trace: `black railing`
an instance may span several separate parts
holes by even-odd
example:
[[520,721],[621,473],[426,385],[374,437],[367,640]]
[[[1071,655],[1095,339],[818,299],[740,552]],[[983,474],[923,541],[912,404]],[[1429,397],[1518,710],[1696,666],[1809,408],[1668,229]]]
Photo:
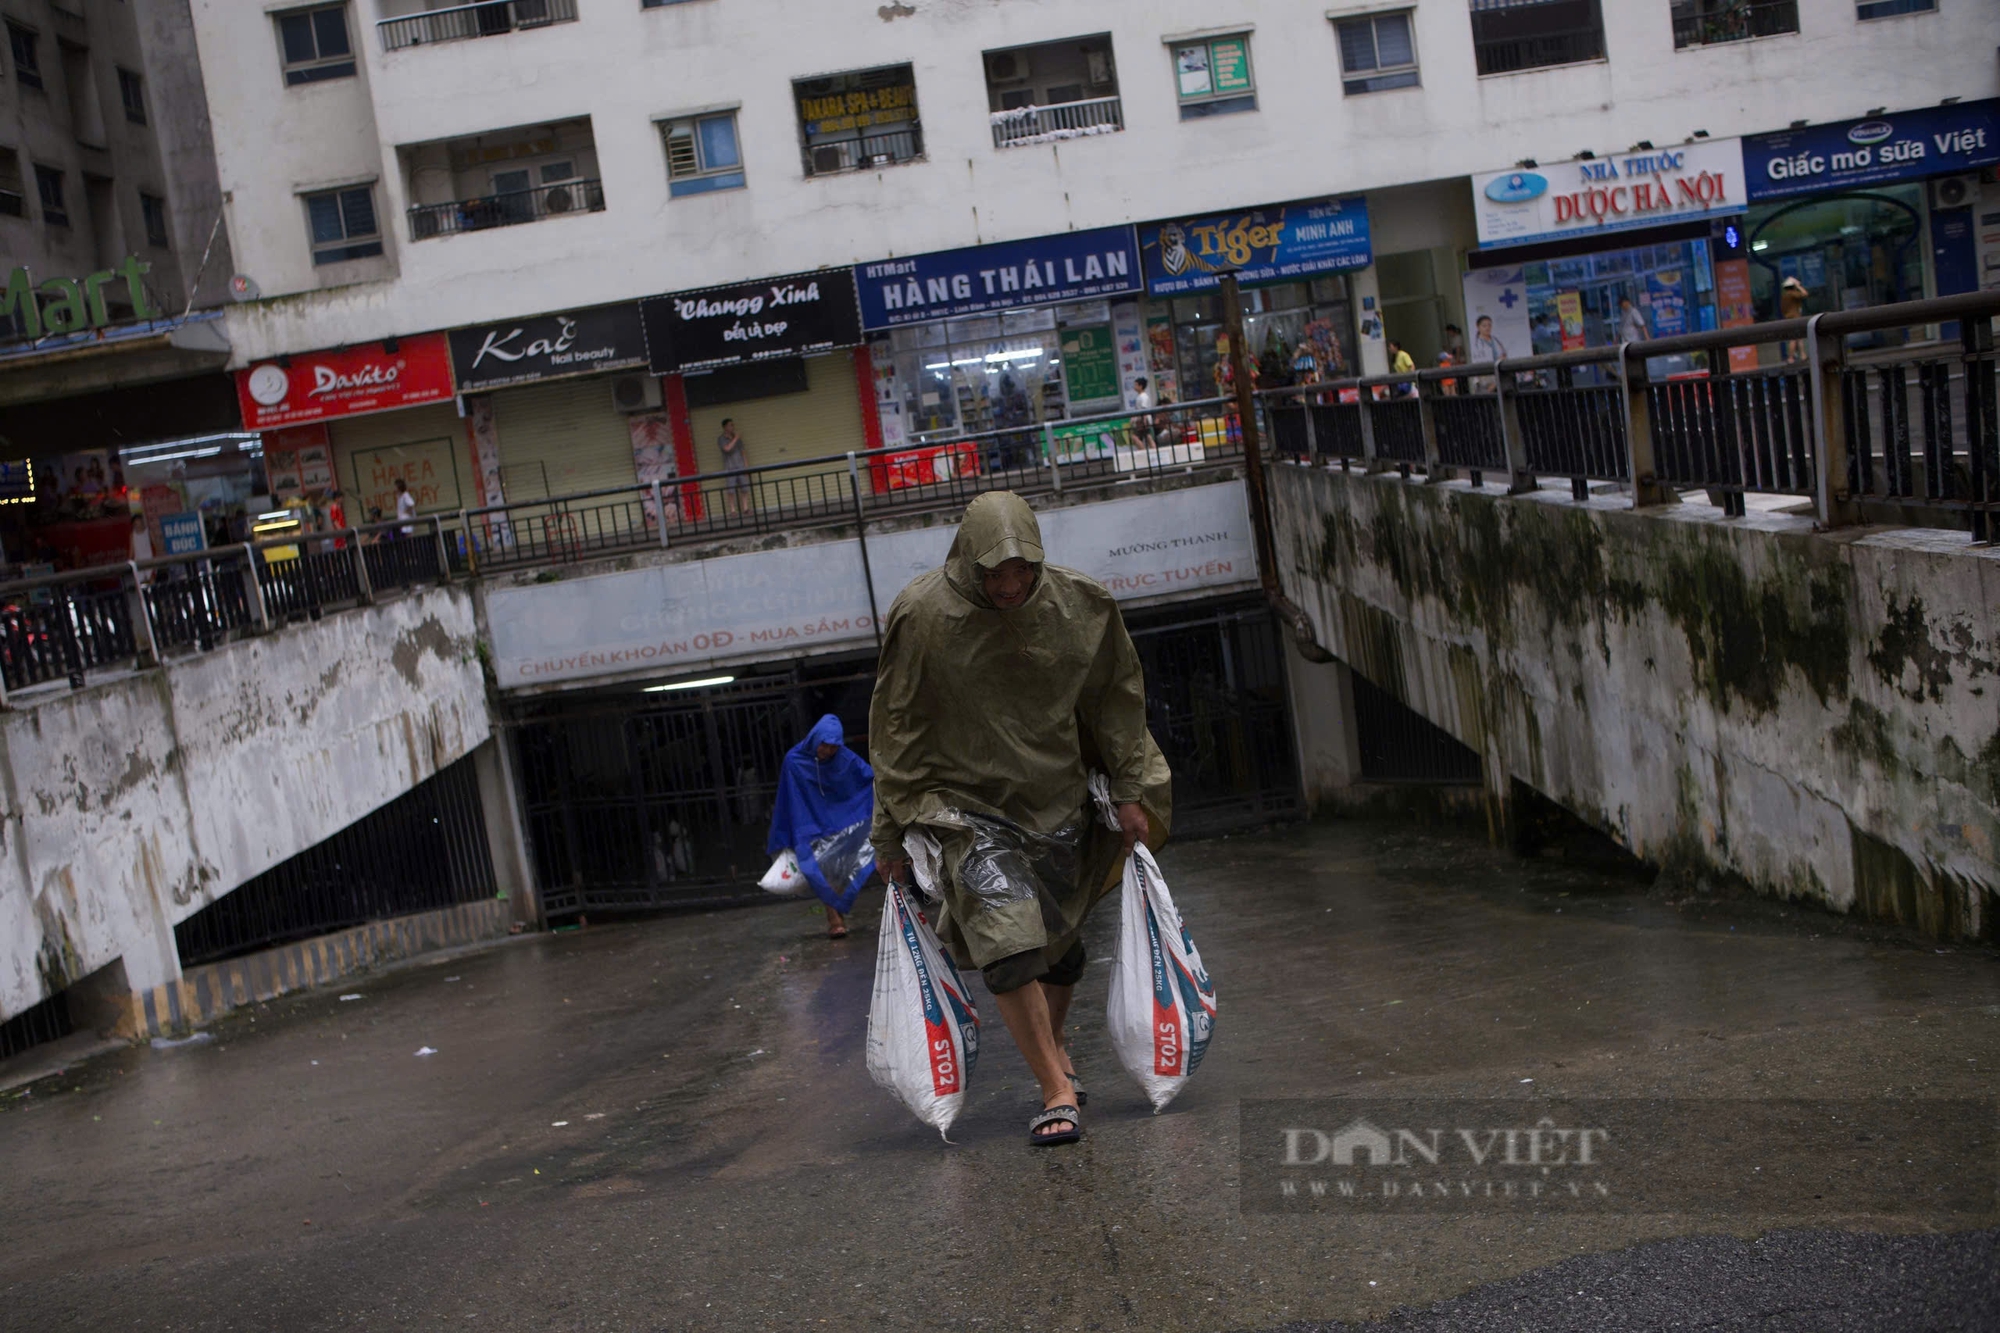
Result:
[[1438,380],[1425,387],[1436,392],[1427,394],[1434,424],[1437,455],[1442,464],[1478,471],[1489,470],[1504,473],[1507,467],[1505,437],[1500,401],[1495,394],[1470,394],[1466,380]]
[[1477,75],[1484,76],[1599,59],[1604,56],[1603,28],[1598,0],[1508,0],[1504,3],[1475,4],[1471,14]]
[[76,688],[82,688],[85,673],[131,660],[135,652],[130,582],[115,568],[70,581],[41,580],[0,590],[0,678],[9,692],[65,678]]
[[1149,410],[970,434],[935,433],[899,448],[830,456],[468,511],[456,536],[469,568],[484,569],[573,562],[638,548],[724,536],[789,531],[802,525],[844,523],[885,514],[958,507],[985,490],[1036,492],[1102,486],[1232,464],[1240,457],[1240,436],[1230,403],[1213,399]]
[[1679,49],[1799,32],[1798,0],[1675,0],[1671,13],[1675,48]]
[[1590,480],[1628,481],[1631,477],[1630,442],[1623,391],[1616,386],[1574,385],[1573,367],[1559,366],[1509,397],[1514,397],[1527,470],[1534,475],[1569,477],[1576,499],[1586,496]]
[[179,650],[208,651],[228,640],[363,603],[381,595],[445,580],[450,553],[440,520],[429,519],[283,537],[142,562],[107,566],[0,586],[0,707],[9,694],[60,680],[80,690],[88,673],[157,663]]
[[527,189],[435,204],[412,205],[407,211],[413,240],[420,240],[445,235],[530,223],[568,214],[604,211],[605,202],[600,180],[578,179]]
[[873,135],[858,135],[854,138],[806,145],[803,150],[805,173],[811,176],[874,168],[916,159],[924,155],[921,128],[913,124],[909,129]]
[[183,648],[211,649],[231,632],[248,629],[256,622],[257,612],[251,588],[250,553],[233,547],[199,562],[170,567],[142,581],[146,604],[151,616],[156,645],[161,652]]
[[[1371,466],[1443,475],[1453,469],[1504,472],[1512,489],[1530,489],[1542,478],[1567,478],[1578,500],[1598,481],[1631,488],[1633,503],[1669,503],[1681,489],[1703,489],[1732,516],[1744,514],[1746,493],[1809,496],[1822,527],[1872,519],[1969,528],[1981,540],[1990,540],[2000,499],[2000,362],[1993,331],[2000,293],[1981,292],[1639,342],[1472,365],[1271,389],[1259,393],[1275,457],[1303,462],[1362,459]],[[1847,345],[1887,329],[1915,338],[1886,356]],[[1673,357],[1697,368],[1655,380],[1648,374]]]
[[483,37],[577,20],[576,0],[489,0],[485,3],[469,4],[377,21],[385,52],[409,47]]
[[1991,324],[1983,319],[1964,321],[1957,353],[1914,357],[1882,365],[1847,369],[1840,375],[1840,410],[1848,448],[1847,480],[1851,492],[1858,497],[1893,502],[1910,501],[1966,514],[1973,532],[1983,540],[1994,540],[1993,516],[2000,507],[2000,379]]
[[495,885],[473,759],[465,757],[355,823],[227,893],[175,926],[175,943],[183,967],[213,961],[378,920],[493,898]]

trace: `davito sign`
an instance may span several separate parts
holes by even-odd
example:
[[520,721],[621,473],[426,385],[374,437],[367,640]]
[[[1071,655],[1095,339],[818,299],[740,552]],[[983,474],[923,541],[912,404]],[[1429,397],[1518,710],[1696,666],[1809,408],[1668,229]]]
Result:
[[955,316],[1135,292],[1140,289],[1140,264],[1132,228],[1119,226],[999,244],[925,254],[855,266],[863,327],[873,330]]
[[853,274],[848,269],[832,269],[647,299],[639,304],[651,370],[657,374],[701,371],[772,358],[811,355],[857,345],[862,341],[856,308]]
[[505,321],[455,330],[449,336],[453,372],[460,391],[468,393],[509,385],[643,365],[648,361],[637,303],[622,303],[571,312]]
[[1970,171],[2000,162],[2000,98],[1983,100],[1751,136],[1742,140],[1750,200],[1757,201]]
[[1138,230],[1147,291],[1150,296],[1163,297],[1215,288],[1224,270],[1235,270],[1244,284],[1266,283],[1367,266],[1372,260],[1369,220],[1364,198],[1356,197],[1304,201],[1251,210],[1142,225]]

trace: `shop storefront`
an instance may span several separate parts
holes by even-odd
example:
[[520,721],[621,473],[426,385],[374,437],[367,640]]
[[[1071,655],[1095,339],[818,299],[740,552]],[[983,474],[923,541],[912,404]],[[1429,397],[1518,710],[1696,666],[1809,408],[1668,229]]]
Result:
[[[1470,257],[1464,284],[1469,359],[1554,353],[1750,323],[1743,291],[1741,215],[1747,206],[1741,142],[1700,140],[1666,150],[1650,149],[1474,176],[1472,183],[1480,251]],[[1698,372],[1707,366],[1699,354],[1657,358],[1648,367],[1655,376]]]
[[1121,411],[1137,379],[1147,375],[1140,306],[1141,270],[1133,229],[1117,227],[922,255],[857,266],[854,270],[883,444],[931,446],[968,436],[1022,428],[1022,434],[982,448],[984,466],[1017,466],[1035,456],[1038,435],[1028,428],[1069,418]]
[[466,508],[531,501],[634,484],[643,463],[664,477],[676,474],[680,463],[657,443],[667,438],[659,383],[650,375],[638,303],[628,302],[459,328],[448,336],[454,382],[465,407],[462,493]]
[[851,271],[829,269],[650,298],[640,304],[651,370],[665,379],[676,448],[690,473],[722,471],[724,462],[718,442],[725,419],[734,423],[748,465],[761,466],[866,449],[873,445],[860,385],[870,379]]
[[1227,351],[1219,287],[1221,271],[1234,270],[1242,287],[1246,345],[1263,387],[1357,374],[1355,310],[1347,273],[1373,261],[1368,211],[1364,198],[1317,199],[1141,226],[1138,230],[1147,295],[1146,350],[1159,401],[1207,398],[1226,392],[1223,372]]
[[[1759,319],[1779,318],[1783,285],[1791,279],[1804,289],[1805,313],[1850,309],[1976,290],[1983,286],[1979,215],[2000,204],[1989,170],[2000,161],[2000,99],[1987,99],[1749,136],[1742,141],[1751,207],[1746,221],[1753,302]],[[1884,345],[1909,337],[1903,329],[1864,335],[1862,345]]]
[[395,480],[402,479],[416,499],[420,514],[454,511],[463,505],[463,428],[456,413],[448,345],[443,334],[425,334],[343,349],[281,357],[237,372],[237,387],[245,426],[262,434],[274,512],[285,508],[301,513],[305,528],[331,521],[335,491],[340,493],[339,514],[350,525],[396,516]]

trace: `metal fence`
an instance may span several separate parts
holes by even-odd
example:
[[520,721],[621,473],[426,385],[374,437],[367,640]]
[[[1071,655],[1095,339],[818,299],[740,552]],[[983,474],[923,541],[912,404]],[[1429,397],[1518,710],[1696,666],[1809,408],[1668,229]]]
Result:
[[887,514],[959,507],[983,491],[1006,490],[1032,494],[1112,485],[1229,465],[1241,459],[1240,433],[1232,405],[1220,398],[1151,409],[969,434],[931,433],[901,447],[834,455],[465,511],[454,520],[447,547],[470,569],[490,569],[577,562],[623,551],[708,538],[795,530],[803,526],[858,522]]
[[464,757],[358,821],[227,893],[175,926],[175,942],[182,965],[191,966],[387,918],[493,898],[496,890],[474,760]]
[[159,663],[175,651],[207,651],[228,640],[370,601],[382,594],[442,581],[453,568],[443,519],[428,519],[282,537],[166,558],[108,566],[0,585],[0,707],[12,693],[61,680],[80,690],[89,675]]
[[1114,96],[1043,106],[1032,106],[994,112],[990,117],[994,147],[1002,147],[1058,141],[1063,139],[1115,132],[1123,130],[1121,98]]
[[1670,9],[1675,49],[1799,32],[1798,0],[1675,0]]
[[407,211],[413,241],[449,234],[529,223],[568,213],[602,211],[606,205],[600,180],[594,179],[575,179],[522,190],[497,193],[465,200],[411,206]]
[[576,0],[491,0],[487,2],[443,8],[406,16],[378,20],[377,26],[385,52],[421,45],[470,39],[577,20]]
[[[1980,541],[1992,540],[1993,513],[2000,504],[2000,379],[1991,320],[2000,313],[2000,293],[1983,292],[1572,352],[1260,391],[1260,415],[1275,455],[1295,461],[1426,472],[1437,478],[1461,469],[1480,482],[1488,471],[1506,477],[1512,490],[1534,489],[1542,478],[1566,478],[1579,501],[1596,481],[1629,487],[1634,504],[1673,502],[1681,489],[1707,489],[1731,515],[1744,513],[1746,492],[1810,498],[1819,522],[1829,528],[1867,519],[1969,528]],[[1697,353],[1708,368],[1655,378],[1648,371],[1666,356]],[[1850,341],[1886,331],[1910,341],[1890,351],[1849,347]]]

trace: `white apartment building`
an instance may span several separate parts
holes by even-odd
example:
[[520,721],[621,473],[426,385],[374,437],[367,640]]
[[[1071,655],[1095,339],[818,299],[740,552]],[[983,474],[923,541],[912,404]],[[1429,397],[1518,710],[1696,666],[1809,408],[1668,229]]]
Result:
[[[1477,186],[1521,163],[1571,163],[1582,175],[1642,152],[1715,181],[1716,198],[1662,213],[1682,229],[1631,259],[1547,274],[1552,230],[1514,261],[1546,289],[1515,338],[1598,337],[1631,291],[1665,332],[1772,302],[1787,245],[1825,307],[1933,291],[1931,199],[1921,179],[1814,214],[1813,237],[1729,235],[1747,258],[1741,274],[1716,268],[1700,226],[1748,210],[1737,139],[1853,121],[1858,144],[1879,116],[1982,104],[2000,91],[1992,0],[1338,0],[1330,5],[1180,0],[902,0],[889,4],[788,0],[502,0],[446,7],[413,0],[194,1],[193,12],[242,300],[228,311],[232,367],[455,330],[481,329],[718,285],[862,266],[918,255],[1077,234],[1178,219],[1308,200],[1364,200],[1362,250],[1250,303],[1253,312],[1297,311],[1254,337],[1253,351],[1290,350],[1317,319],[1347,368],[1385,370],[1391,338],[1426,360],[1471,331],[1468,272],[1494,262]],[[1152,294],[1035,322],[989,311],[994,327],[888,331],[877,307],[865,356],[808,356],[793,383],[742,389],[755,463],[1002,424],[1021,416],[1020,383],[962,380],[1042,353],[1003,341],[1036,332],[1053,360],[1064,331],[1102,318],[1116,340],[1125,397],[1140,374],[1188,399],[1212,392],[1213,310]],[[443,439],[461,476],[425,504],[470,507],[528,488],[553,491],[647,479],[638,430],[612,412],[603,388],[498,388],[482,408],[460,367],[427,405],[333,425],[333,472],[368,489],[348,458]],[[627,392],[627,408],[665,404],[683,473],[717,464],[710,441],[732,398],[689,381]],[[1029,392],[1032,416],[1062,415],[1085,396],[1074,383]],[[1989,166],[1953,175],[1969,220]],[[940,370],[923,346],[967,347]],[[634,367],[608,349],[589,369]],[[1993,162],[1976,146],[1949,164]]]

